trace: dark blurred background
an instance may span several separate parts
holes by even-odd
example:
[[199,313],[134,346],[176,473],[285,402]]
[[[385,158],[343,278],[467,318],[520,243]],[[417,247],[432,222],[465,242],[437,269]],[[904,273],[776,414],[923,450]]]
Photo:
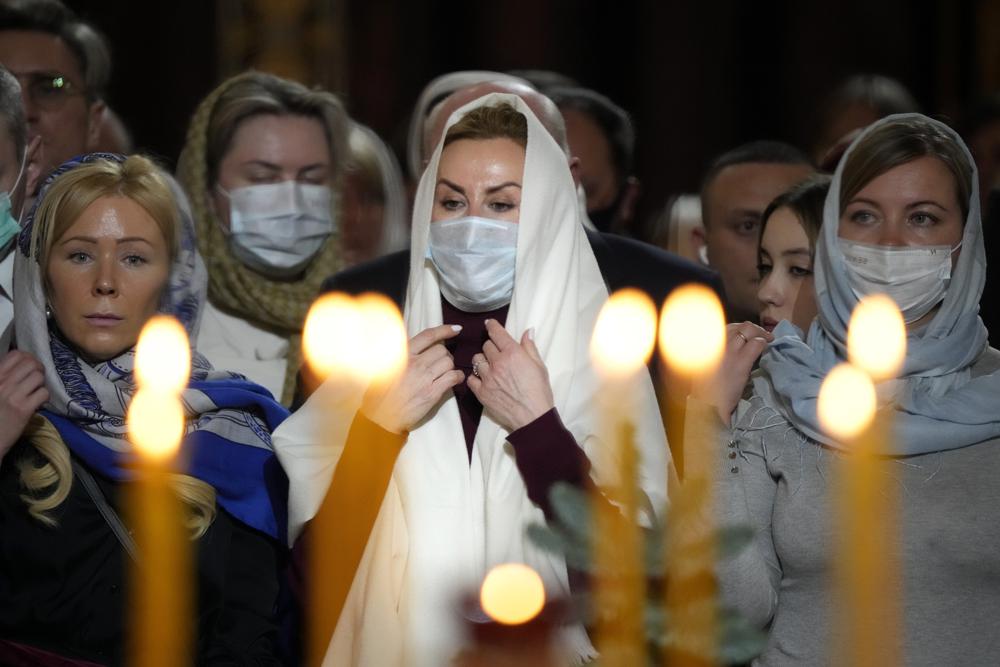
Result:
[[695,190],[704,166],[713,155],[742,141],[768,136],[806,146],[820,101],[828,90],[849,74],[872,71],[897,78],[913,92],[927,113],[955,119],[969,100],[988,90],[1000,89],[1000,0],[846,0],[839,2],[764,2],[715,0],[711,2],[526,0],[471,2],[467,0],[236,0],[155,2],[70,0],[68,4],[106,33],[115,58],[110,101],[132,131],[137,146],[173,162],[183,142],[187,121],[198,102],[221,78],[251,66],[324,86],[343,96],[353,117],[373,128],[400,150],[411,107],[424,84],[439,73],[459,69],[553,69],[611,97],[632,113],[638,130],[637,173],[645,184],[644,210],[657,205],[670,193]]

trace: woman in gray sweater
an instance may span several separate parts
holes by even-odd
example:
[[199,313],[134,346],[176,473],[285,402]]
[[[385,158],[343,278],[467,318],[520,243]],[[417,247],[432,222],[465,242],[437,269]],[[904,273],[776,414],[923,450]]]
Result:
[[[893,404],[894,431],[877,462],[880,478],[898,500],[896,551],[900,597],[900,632],[886,637],[888,651],[908,665],[979,665],[1000,663],[1000,363],[1000,352],[987,346],[987,332],[977,314],[986,268],[974,161],[959,137],[947,126],[918,114],[890,116],[866,129],[845,153],[832,180],[815,260],[815,281],[819,314],[804,339],[786,322],[780,323],[753,379],[753,396],[747,401],[719,399],[719,412],[729,429],[718,456],[717,503],[725,524],[753,526],[754,545],[718,567],[723,600],[770,634],[767,647],[754,665],[822,665],[834,662],[839,641],[832,573],[836,564],[836,480],[850,454],[820,427],[816,410],[818,392],[826,372],[845,359],[846,333],[851,313],[860,296],[882,291],[894,299],[908,324],[907,355],[899,378],[879,386],[880,400]],[[748,367],[761,347],[760,332],[746,322],[730,330],[730,368]]]

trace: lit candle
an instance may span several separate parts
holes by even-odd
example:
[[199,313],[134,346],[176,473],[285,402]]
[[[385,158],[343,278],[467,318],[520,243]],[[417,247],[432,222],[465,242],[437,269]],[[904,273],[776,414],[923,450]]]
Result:
[[[667,534],[667,551],[666,602],[669,626],[666,631],[675,639],[664,658],[668,665],[710,665],[716,663],[718,635],[716,588],[713,573],[716,554],[714,539],[716,524],[711,492],[714,475],[714,453],[717,436],[717,418],[714,407],[689,401],[683,419],[684,484],[672,495],[672,508]],[[664,305],[659,324],[659,343],[664,360],[676,377],[691,385],[707,382],[713,377],[723,357],[726,337],[724,311],[715,292],[703,285],[686,285],[671,293]]]
[[644,373],[655,344],[656,310],[651,300],[639,290],[625,289],[612,294],[599,314],[591,341],[591,357],[603,384],[597,396],[602,439],[608,443],[617,467],[615,474],[616,488],[612,490],[617,507],[610,505],[597,489],[593,503],[594,529],[593,552],[597,575],[594,582],[594,608],[596,612],[597,646],[603,664],[628,666],[645,663],[646,658],[643,619],[646,598],[643,538],[638,515],[640,492],[637,480],[638,468],[632,417],[640,409],[636,394],[639,374]]
[[190,372],[190,349],[184,328],[173,318],[157,315],[146,324],[138,341],[134,368],[138,389],[129,406],[128,417],[129,438],[138,455],[138,478],[129,488],[131,501],[128,506],[137,546],[138,563],[134,565],[130,588],[131,618],[135,619],[128,639],[130,664],[148,666],[168,666],[191,663],[193,622],[190,531],[186,525],[184,509],[168,481],[176,466],[176,459],[184,429],[184,412],[179,397],[188,380]]
[[518,563],[507,563],[493,568],[484,579],[480,592],[480,603],[484,612],[492,619],[505,625],[520,625],[532,620],[542,611],[545,603],[545,590],[540,576],[529,566]]
[[[307,665],[318,665],[322,663],[366,545],[391,473],[391,464],[373,456],[352,458],[350,475],[341,474],[344,461],[342,456],[321,507],[310,523],[308,551],[309,611],[306,641]],[[405,368],[408,357],[408,344],[404,322],[395,304],[382,295],[368,294],[355,298],[342,293],[330,293],[318,299],[308,313],[303,332],[304,356],[316,381],[338,384],[337,395],[355,392],[362,393],[370,386],[393,381]],[[343,432],[343,426],[332,422],[342,417],[334,407],[331,395],[329,408],[321,412],[320,433]],[[389,469],[372,469],[387,464]],[[318,399],[325,399],[320,388]]]
[[553,638],[555,629],[559,626],[563,611],[558,601],[547,603],[544,586],[541,577],[529,566],[519,563],[506,563],[493,567],[483,580],[477,599],[470,597],[463,601],[463,614],[473,642],[454,659],[452,667],[554,667],[567,664],[567,657],[561,654]]
[[848,355],[851,363],[838,365],[829,373],[822,386],[817,407],[820,422],[827,432],[850,449],[849,455],[842,458],[837,498],[835,581],[836,621],[840,639],[831,650],[840,665],[882,665],[898,663],[899,599],[895,545],[897,533],[894,489],[880,469],[878,455],[891,432],[891,410],[878,410],[875,382],[896,378],[905,358],[905,325],[897,306],[885,295],[875,295],[861,300],[853,313],[848,333]]

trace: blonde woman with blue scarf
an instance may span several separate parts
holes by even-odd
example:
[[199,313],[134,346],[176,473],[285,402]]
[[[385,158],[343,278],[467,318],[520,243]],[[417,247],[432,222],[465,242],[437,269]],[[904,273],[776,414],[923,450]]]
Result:
[[[831,601],[835,543],[833,482],[849,452],[819,426],[816,407],[821,381],[832,367],[845,359],[846,333],[851,313],[861,296],[884,292],[897,303],[908,326],[907,355],[899,378],[880,387],[880,399],[894,401],[894,431],[878,461],[880,477],[899,496],[899,531],[895,541],[899,562],[901,633],[886,649],[909,665],[994,665],[1000,652],[1000,558],[1000,486],[1000,353],[987,346],[987,332],[977,313],[986,268],[974,161],[958,135],[943,124],[917,114],[891,116],[870,126],[854,141],[841,160],[831,184],[815,260],[815,281],[819,314],[805,336],[787,322],[780,323],[755,375],[751,400],[719,406],[720,417],[731,426],[719,456],[718,496],[725,522],[752,526],[756,533],[753,547],[719,566],[724,600],[770,634],[767,647],[754,665],[830,665],[837,638]],[[731,336],[731,359],[754,352],[743,336]]]

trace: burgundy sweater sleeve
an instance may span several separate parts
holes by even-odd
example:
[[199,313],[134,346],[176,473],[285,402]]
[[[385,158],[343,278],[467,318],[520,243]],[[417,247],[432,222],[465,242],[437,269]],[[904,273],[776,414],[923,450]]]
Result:
[[529,424],[509,434],[507,439],[514,449],[517,466],[526,486],[529,499],[543,511],[547,519],[552,519],[549,497],[552,486],[558,482],[565,482],[581,487],[585,486],[589,478],[590,462],[583,450],[577,444],[573,436],[563,424],[555,407]]

